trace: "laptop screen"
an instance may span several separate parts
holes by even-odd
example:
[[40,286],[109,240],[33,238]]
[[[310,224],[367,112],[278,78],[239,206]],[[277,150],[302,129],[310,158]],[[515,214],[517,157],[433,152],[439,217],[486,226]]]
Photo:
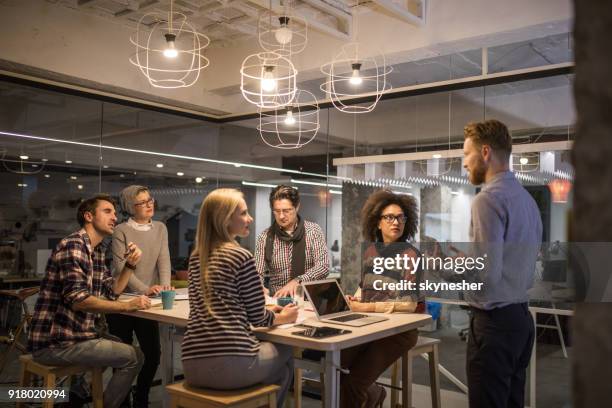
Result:
[[339,287],[338,283],[334,280],[324,282],[309,284],[305,286],[306,291],[315,309],[320,317],[327,315],[343,312],[350,312],[350,308]]

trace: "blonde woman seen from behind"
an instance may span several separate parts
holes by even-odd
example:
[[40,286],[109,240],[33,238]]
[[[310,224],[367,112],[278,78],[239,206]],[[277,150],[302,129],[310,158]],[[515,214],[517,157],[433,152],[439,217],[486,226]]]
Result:
[[199,215],[196,245],[189,262],[189,293],[190,315],[182,346],[182,358],[186,383],[192,386],[225,390],[237,389],[260,384],[276,384],[281,387],[278,397],[278,406],[282,408],[282,403],[292,379],[293,361],[290,347],[259,341],[250,327],[265,327],[294,322],[297,317],[297,308],[293,305],[266,310],[263,291],[252,254],[237,244],[235,237],[248,237],[250,225],[253,221],[241,192],[234,189],[218,189],[211,192],[203,201]]

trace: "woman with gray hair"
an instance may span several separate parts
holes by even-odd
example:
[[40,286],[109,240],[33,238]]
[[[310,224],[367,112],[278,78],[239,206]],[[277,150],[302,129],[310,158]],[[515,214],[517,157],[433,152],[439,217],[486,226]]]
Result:
[[[142,256],[138,265],[133,266],[133,272],[127,285],[126,292],[150,295],[156,295],[165,289],[170,289],[171,268],[168,244],[168,235],[166,227],[162,222],[152,220],[154,213],[154,200],[146,186],[132,185],[122,190],[120,198],[122,209],[131,215],[128,220],[115,228],[112,241],[113,265],[115,271],[121,271],[126,264],[125,255],[128,242],[134,242],[142,251]],[[110,333],[120,338],[124,343],[132,344],[134,332],[145,358],[144,364],[138,376],[133,401],[133,407],[147,407],[149,391],[160,360],[159,328],[157,322],[119,314],[110,314],[106,316]],[[129,406],[129,395],[128,397],[122,406]]]

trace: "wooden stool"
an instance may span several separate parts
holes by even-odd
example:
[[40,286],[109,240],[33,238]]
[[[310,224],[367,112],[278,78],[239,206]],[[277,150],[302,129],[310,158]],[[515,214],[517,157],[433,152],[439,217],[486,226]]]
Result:
[[428,356],[431,394],[433,408],[440,408],[441,404],[440,393],[440,383],[438,366],[439,362],[438,345],[440,341],[439,339],[419,337],[416,345],[411,349],[401,358],[402,364],[402,391],[406,386],[407,394],[407,399],[402,401],[402,404],[398,404],[399,368],[399,360],[394,363],[392,367],[391,383],[392,387],[391,396],[391,408],[401,407],[406,408],[412,408],[412,358],[426,352]]
[[[78,366],[48,366],[38,363],[33,360],[31,355],[20,355],[21,366],[20,387],[26,387],[31,385],[32,375],[37,375],[43,377],[43,386],[47,388],[56,388],[56,379],[59,377],[69,376],[86,372],[91,372],[92,382],[91,386],[92,390],[92,398],[93,406],[97,408],[103,408],[103,390],[102,375],[104,370],[101,368]],[[49,408],[53,406],[53,400],[42,403],[44,408]],[[18,408],[24,405],[22,403],[17,403]]]
[[170,396],[170,408],[176,408],[180,407],[187,408],[205,408],[222,407],[245,408],[258,408],[263,407],[276,408],[277,392],[280,387],[276,385],[257,386],[243,389],[227,391],[214,390],[190,387],[183,382],[167,385],[166,389]]

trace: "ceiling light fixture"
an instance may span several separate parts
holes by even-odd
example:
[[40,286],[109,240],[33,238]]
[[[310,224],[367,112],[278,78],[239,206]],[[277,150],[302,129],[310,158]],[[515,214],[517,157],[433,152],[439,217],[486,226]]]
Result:
[[435,155],[434,153],[432,157],[435,159],[439,159],[443,156],[441,154],[437,153]]
[[282,149],[295,149],[303,147],[314,139],[320,128],[320,119],[318,103],[315,96],[308,91],[302,90],[298,90],[293,102],[285,109],[278,109],[271,111],[260,110],[260,116],[257,128],[263,141],[270,147]]
[[167,42],[167,47],[164,49],[163,53],[165,57],[170,58],[175,58],[178,56],[178,52],[175,45],[176,35],[169,33],[168,33],[164,35],[164,36]]
[[200,72],[208,66],[210,62],[203,54],[204,49],[210,44],[210,38],[196,31],[194,27],[187,19],[186,14],[173,11],[173,0],[171,0],[169,13],[156,12],[146,13],[140,18],[135,32],[129,40],[135,47],[135,52],[129,59],[132,64],[136,66],[147,79],[153,87],[171,89],[192,86],[199,78]]
[[331,188],[342,189],[342,185],[325,183],[314,182],[303,180],[291,179],[291,183],[301,184],[308,185],[319,186]]
[[164,164],[162,163],[157,163],[156,166],[158,168],[163,168],[164,166]]
[[278,186],[273,184],[260,183],[252,182],[242,181],[242,185],[259,187],[272,188],[274,188]]
[[242,94],[247,101],[263,109],[275,109],[286,105],[292,102],[297,91],[296,86],[296,81],[297,71],[289,59],[277,53],[271,52],[264,52],[247,56],[244,60],[241,67],[241,85],[240,87]]
[[262,90],[269,93],[275,90],[277,86],[277,82],[274,76],[274,67],[269,65],[264,67],[264,73],[261,80],[261,86]]
[[512,170],[515,171],[527,173],[528,172],[534,172],[540,170],[540,152],[524,152],[522,153],[513,153],[511,156],[511,162]]
[[179,176],[184,176],[184,173],[182,172],[177,172],[176,175]]
[[203,182],[203,178],[201,177],[196,177],[195,180],[196,183],[201,183]]
[[25,155],[21,155],[18,157],[22,160],[28,160],[29,158],[29,156]]
[[289,1],[283,1],[284,8],[282,12],[278,13],[270,10],[267,10],[261,13],[258,22],[258,37],[260,46],[266,51],[279,53],[284,56],[288,56],[297,54],[303,51],[306,47],[308,40],[308,25],[306,20],[292,12],[292,6]]
[[[392,67],[386,65],[386,61],[383,54],[365,57],[359,53],[359,43],[349,43],[342,48],[332,61],[321,66],[321,71],[325,76],[325,81],[320,85],[320,89],[330,98],[334,107],[342,112],[349,113],[367,113],[373,111],[384,93],[392,88],[386,77],[392,72]],[[374,97],[373,101],[364,103],[361,99],[365,96]]]
[[352,73],[351,77],[348,81],[353,85],[359,85],[363,83],[363,80],[360,75],[361,63],[353,63],[352,66]]
[[290,42],[293,38],[293,34],[290,28],[288,28],[289,23],[290,19],[288,16],[281,16],[277,19],[279,20],[280,28],[276,29],[274,34],[275,38],[280,44],[284,45]]
[[296,122],[294,115],[293,117],[293,112],[292,107],[288,107],[284,121],[284,122],[286,125],[291,126],[295,124]]
[[331,178],[339,180],[351,180],[349,177],[335,176],[289,169],[245,163],[240,163],[194,156],[190,156],[168,153],[121,147],[117,146],[96,144],[92,143],[30,135],[11,132],[0,131],[0,135],[30,140],[42,141],[77,146],[89,147],[93,149],[124,152],[149,155],[161,158],[168,158],[210,163],[261,170],[294,174],[304,176],[309,176],[319,178]]

